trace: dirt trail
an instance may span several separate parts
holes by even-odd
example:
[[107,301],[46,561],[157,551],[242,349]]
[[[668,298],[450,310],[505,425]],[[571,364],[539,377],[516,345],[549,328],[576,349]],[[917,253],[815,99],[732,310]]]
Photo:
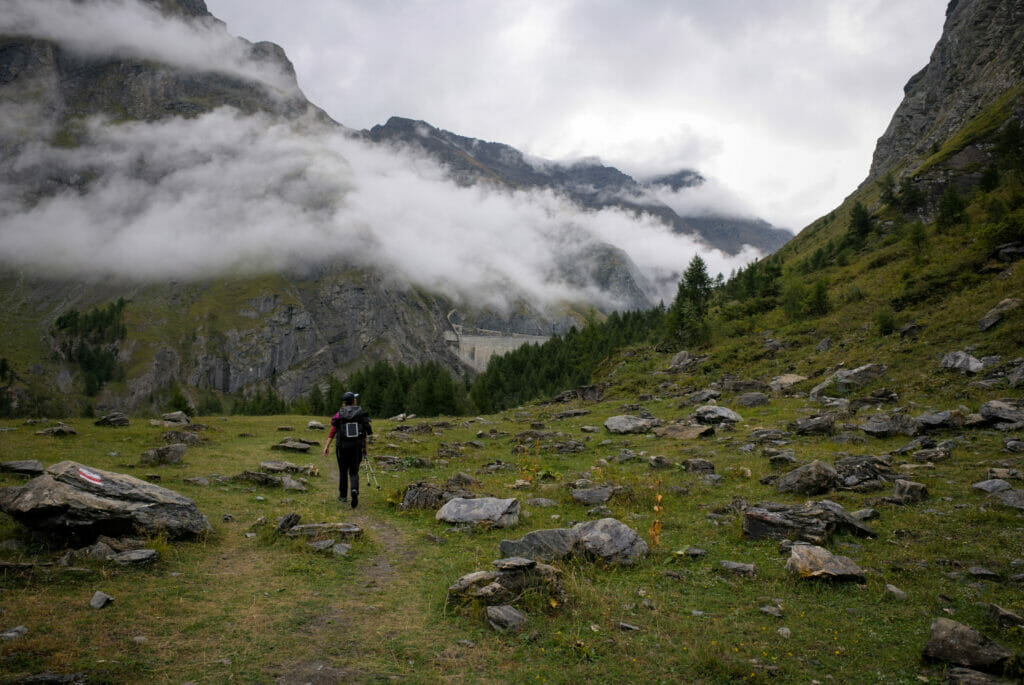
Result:
[[303,627],[317,659],[283,665],[275,669],[276,683],[286,685],[358,682],[398,675],[380,671],[384,663],[395,663],[392,644],[403,632],[419,630],[420,622],[407,617],[423,612],[423,608],[403,605],[409,595],[399,589],[409,584],[416,555],[408,536],[383,518],[368,512],[358,512],[348,516],[347,520],[361,526],[365,537],[379,547],[378,552],[360,564],[351,586],[338,593],[322,614]]

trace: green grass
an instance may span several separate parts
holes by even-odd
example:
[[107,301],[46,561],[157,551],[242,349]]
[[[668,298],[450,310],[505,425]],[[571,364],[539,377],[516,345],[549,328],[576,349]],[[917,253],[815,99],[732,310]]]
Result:
[[[648,390],[655,396],[641,404],[666,423],[689,415],[676,396],[705,379],[653,373],[667,364],[667,356],[637,350],[609,363],[609,395],[586,416],[554,420],[565,405],[529,406],[484,420],[448,419],[450,426],[407,434],[380,420],[371,454],[425,457],[433,468],[379,473],[381,491],[363,486],[362,506],[355,513],[335,503],[336,467],[315,450],[292,461],[322,466],[305,494],[232,484],[201,487],[182,482],[186,476],[235,473],[281,455],[269,450],[284,423],[302,429],[308,417],[204,418],[206,443],[190,449],[184,466],[137,467],[140,452],[159,443],[163,430],[138,419],[127,429],[104,429],[74,420],[80,435],[62,440],[33,435],[35,427],[7,421],[17,431],[0,434],[0,460],[35,457],[49,464],[65,459],[138,476],[160,474],[162,484],[194,499],[211,520],[215,533],[194,544],[157,542],[162,558],[153,568],[132,571],[95,564],[96,576],[69,582],[44,575],[4,578],[0,599],[4,627],[29,626],[28,636],[0,645],[0,673],[85,671],[101,682],[265,682],[324,663],[361,681],[396,676],[407,682],[738,682],[806,682],[831,676],[834,682],[939,682],[943,667],[920,662],[931,619],[949,612],[1013,650],[1024,648],[1024,634],[990,625],[977,602],[992,602],[1022,612],[1020,585],[946,577],[975,563],[1009,576],[1011,560],[1023,556],[1024,517],[989,505],[969,489],[990,464],[1007,460],[997,431],[971,431],[950,461],[913,475],[931,488],[931,500],[912,507],[882,507],[875,540],[839,537],[828,546],[870,570],[865,585],[826,585],[790,578],[775,542],[743,540],[740,515],[707,518],[735,499],[797,501],[757,482],[771,471],[759,451],[740,451],[752,426],[780,427],[812,409],[800,398],[776,398],[766,407],[739,410],[747,419],[737,430],[697,441],[581,433],[581,425],[599,425]],[[665,496],[661,545],[636,567],[621,569],[580,562],[559,563],[571,600],[555,611],[536,596],[522,601],[531,621],[519,635],[498,635],[486,627],[481,607],[446,605],[446,589],[459,575],[491,565],[502,539],[587,519],[586,508],[572,502],[565,485],[589,470],[594,480],[628,484],[634,494],[609,502],[614,515],[647,537],[657,493]],[[386,501],[410,481],[425,479],[441,483],[458,470],[477,475],[481,491],[501,496],[546,497],[558,502],[552,509],[529,507],[517,529],[457,531],[435,521],[432,512],[401,512]],[[262,515],[270,521],[293,510],[307,521],[354,520],[367,531],[347,558],[335,559],[307,551],[300,542],[275,539],[253,523]],[[724,480],[715,486],[679,469],[653,472],[643,461],[597,466],[624,448],[677,461],[696,456],[712,459]],[[800,460],[834,460],[839,452],[881,454],[903,443],[900,438],[841,446],[827,439],[795,438],[791,446]],[[586,441],[586,452],[563,456],[535,446],[516,456],[517,434],[539,421],[568,438]],[[60,552],[39,546],[25,530],[0,515],[0,538],[26,540],[28,552],[2,554],[10,560],[52,561]],[[753,562],[760,571],[755,579],[732,577],[717,570],[719,560]],[[838,493],[831,496],[850,511],[869,504],[882,493]],[[514,472],[478,476],[475,469],[496,458],[519,465]],[[88,599],[99,588],[117,598],[102,611],[88,609]],[[462,455],[443,465],[436,458],[442,443],[463,445]],[[546,470],[558,480],[539,480],[524,492],[507,488],[517,478],[531,479]],[[705,559],[690,562],[672,553],[693,544],[709,551]],[[910,595],[902,604],[886,598],[884,583],[894,583]],[[782,607],[782,620],[759,612],[766,603]],[[18,485],[18,477],[3,474],[0,485]],[[619,630],[622,621],[641,627],[637,633]],[[784,625],[793,632],[788,639],[776,632]],[[499,437],[475,437],[494,428]]]

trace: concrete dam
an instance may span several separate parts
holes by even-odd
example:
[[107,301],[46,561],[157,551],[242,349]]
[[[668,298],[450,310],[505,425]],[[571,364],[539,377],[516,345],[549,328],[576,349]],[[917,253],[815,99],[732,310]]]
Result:
[[525,344],[533,343],[540,344],[548,340],[550,336],[519,334],[468,327],[450,322],[451,329],[445,333],[445,341],[463,362],[477,371],[483,372],[491,358],[514,350]]

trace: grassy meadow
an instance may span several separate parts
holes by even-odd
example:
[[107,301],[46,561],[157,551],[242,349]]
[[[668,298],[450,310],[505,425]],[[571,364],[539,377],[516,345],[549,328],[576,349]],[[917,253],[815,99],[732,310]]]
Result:
[[[431,467],[377,472],[380,490],[363,480],[361,506],[355,511],[336,501],[337,466],[314,446],[307,456],[269,450],[286,434],[325,441],[325,433],[305,429],[309,417],[201,417],[203,445],[189,448],[183,466],[138,466],[141,451],[161,444],[165,430],[136,417],[127,428],[101,428],[84,419],[70,421],[79,435],[60,439],[34,435],[41,426],[8,420],[0,437],[0,461],[35,458],[49,465],[66,459],[143,478],[159,475],[159,484],[192,498],[211,521],[214,533],[197,542],[150,541],[161,559],[146,569],[127,569],[100,562],[73,562],[93,572],[72,577],[46,566],[0,578],[0,630],[24,624],[28,634],[0,644],[0,672],[8,679],[44,672],[89,674],[89,682],[540,682],[942,682],[944,666],[920,660],[932,619],[945,615],[970,625],[1017,653],[1024,648],[1024,631],[997,627],[986,618],[987,602],[1024,612],[1024,591],[1008,577],[1024,571],[1024,515],[995,505],[969,488],[993,465],[1023,461],[1002,450],[1003,434],[988,430],[958,431],[953,458],[909,474],[930,488],[927,502],[905,507],[878,504],[877,539],[837,536],[827,546],[868,570],[866,584],[826,584],[790,577],[775,541],[745,541],[733,500],[800,502],[758,482],[772,471],[760,449],[740,450],[753,427],[779,428],[812,411],[805,398],[777,396],[768,406],[739,410],[745,422],[698,440],[583,433],[583,425],[601,426],[608,416],[637,412],[636,402],[667,424],[690,415],[679,396],[701,380],[654,372],[667,358],[643,350],[621,354],[609,375],[628,378],[610,387],[603,402],[533,405],[490,417],[411,420],[403,425],[378,419],[370,455],[423,458]],[[501,540],[588,519],[587,508],[572,501],[566,484],[587,473],[593,481],[629,485],[633,494],[610,500],[612,515],[636,529],[652,547],[651,555],[632,568],[616,568],[580,561],[558,563],[570,600],[557,608],[529,594],[516,604],[530,616],[523,632],[501,635],[488,627],[481,607],[446,603],[447,587],[464,573],[489,568]],[[456,529],[436,521],[432,511],[401,511],[395,506],[406,483],[423,479],[439,484],[460,470],[479,479],[478,492],[520,498],[525,513],[514,530]],[[365,531],[344,558],[313,551],[303,542],[271,535],[278,518],[294,511],[306,522],[352,521]],[[280,458],[321,467],[304,493],[240,484],[191,485],[184,478],[257,470],[261,461]],[[907,437],[840,444],[827,437],[792,437],[790,446],[801,462],[850,454],[883,454],[907,442]],[[63,550],[45,548],[6,515],[0,515],[1,560],[16,562],[55,562]],[[714,484],[681,468],[653,471],[645,456],[712,459],[722,480]],[[829,494],[849,511],[875,504],[884,492]],[[718,568],[721,559],[757,564],[756,578],[738,577]],[[546,446],[571,439],[585,443],[584,452],[560,455]],[[967,573],[972,565],[999,573],[999,581],[977,581]],[[116,598],[102,611],[88,606],[96,589]],[[511,470],[483,475],[477,469],[499,459]],[[627,448],[642,457],[619,465],[609,461]],[[587,415],[557,420],[554,415],[571,408],[587,409]],[[692,545],[708,551],[695,561],[678,553]],[[524,504],[532,497],[551,498],[557,506],[544,508]],[[661,534],[650,537],[659,495]],[[908,593],[902,602],[885,591],[887,582]],[[23,478],[2,473],[0,486],[19,485]],[[531,430],[556,434],[531,441],[520,433]],[[761,612],[763,606],[779,607],[782,618]],[[515,480],[530,481],[525,489],[510,489]]]

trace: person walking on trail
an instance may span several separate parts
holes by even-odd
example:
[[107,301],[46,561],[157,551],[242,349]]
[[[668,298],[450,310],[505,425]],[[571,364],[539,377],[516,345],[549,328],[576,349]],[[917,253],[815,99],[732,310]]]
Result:
[[349,489],[351,493],[351,506],[354,510],[358,505],[359,484],[358,479],[359,466],[366,452],[367,437],[372,434],[371,418],[356,402],[359,394],[348,391],[342,397],[342,406],[331,420],[331,428],[328,439],[323,451],[324,456],[328,455],[332,440],[337,436],[336,453],[339,470],[339,502],[346,502]]

